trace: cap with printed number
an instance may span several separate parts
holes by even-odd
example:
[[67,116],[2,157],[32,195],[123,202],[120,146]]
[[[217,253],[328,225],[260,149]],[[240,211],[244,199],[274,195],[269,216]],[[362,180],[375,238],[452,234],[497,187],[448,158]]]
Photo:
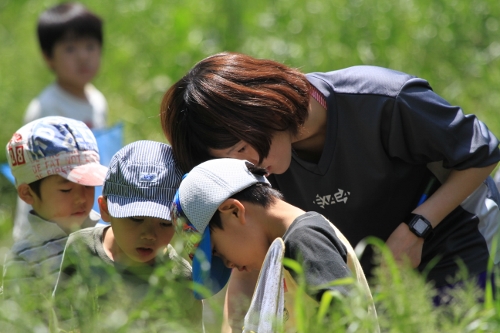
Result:
[[18,186],[24,183],[28,184],[52,175],[58,175],[72,182],[88,186],[101,186],[108,168],[100,164],[99,152],[96,140],[92,132],[85,123],[74,119],[57,116],[51,116],[35,120],[25,125],[13,134],[6,147],[9,166]]

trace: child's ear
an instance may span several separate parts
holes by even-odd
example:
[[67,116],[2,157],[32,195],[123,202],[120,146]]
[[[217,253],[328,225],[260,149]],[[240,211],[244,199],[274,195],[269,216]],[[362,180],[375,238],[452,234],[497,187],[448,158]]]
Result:
[[237,218],[240,222],[240,223],[244,224],[246,222],[245,217],[245,206],[238,200],[232,198],[228,198],[230,199],[227,199],[220,205],[218,209],[221,214],[230,214]]
[[28,184],[24,184],[26,183],[19,185],[17,189],[18,195],[20,198],[28,204],[31,205],[34,203],[34,196],[36,195],[31,189]]
[[98,197],[98,203],[100,211],[101,219],[106,222],[110,222],[110,216],[107,204],[107,199],[103,196],[102,195]]

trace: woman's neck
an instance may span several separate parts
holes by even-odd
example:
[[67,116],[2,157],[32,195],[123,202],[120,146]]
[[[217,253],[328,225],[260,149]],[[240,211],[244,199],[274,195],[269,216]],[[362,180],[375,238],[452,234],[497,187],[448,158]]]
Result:
[[299,133],[292,144],[292,146],[298,156],[307,161],[317,163],[321,156],[326,138],[327,118],[327,114],[326,109],[322,106],[313,98],[311,97],[309,107],[309,114],[306,121],[299,131]]

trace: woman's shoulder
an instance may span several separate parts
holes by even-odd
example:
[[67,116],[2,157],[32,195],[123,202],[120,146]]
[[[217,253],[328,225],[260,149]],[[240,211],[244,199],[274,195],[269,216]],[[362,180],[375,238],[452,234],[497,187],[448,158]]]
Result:
[[320,90],[320,86],[330,86],[336,93],[353,94],[364,94],[390,96],[394,97],[398,95],[401,90],[408,82],[412,81],[419,82],[428,87],[428,82],[410,74],[387,68],[375,66],[364,65],[360,65],[327,72],[315,72],[306,74],[307,79]]

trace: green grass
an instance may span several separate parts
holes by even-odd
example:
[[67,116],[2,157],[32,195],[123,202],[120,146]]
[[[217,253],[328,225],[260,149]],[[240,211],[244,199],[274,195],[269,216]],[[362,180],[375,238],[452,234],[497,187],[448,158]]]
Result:
[[[140,302],[129,298],[130,291],[114,276],[108,284],[100,282],[98,290],[92,292],[79,282],[59,295],[61,300],[71,298],[73,304],[81,304],[78,315],[68,321],[68,317],[61,319],[60,313],[68,308],[59,308],[48,292],[42,297],[16,297],[0,302],[0,326],[2,332],[75,332],[75,327],[80,327],[82,332],[194,332],[196,326],[193,321],[188,319],[185,312],[186,300],[181,291],[182,287],[178,284],[172,288],[173,275],[166,267],[159,267],[151,279],[151,290]],[[469,332],[498,332],[500,328],[500,301],[498,297],[490,303],[478,303],[479,291],[473,283],[466,283],[463,288],[453,293],[454,300],[448,306],[436,308],[432,305],[433,290],[429,284],[425,284],[421,276],[411,269],[401,269],[395,264],[389,251],[380,241],[371,240],[377,247],[382,264],[375,274],[373,282],[375,286],[372,291],[378,314],[378,324],[382,332],[400,333]],[[320,314],[308,315],[311,309],[306,307],[300,296],[295,304],[298,333],[319,332],[372,332],[374,321],[366,312],[367,304],[362,293],[354,289],[349,297],[343,297],[335,293],[327,293],[323,298],[324,307],[329,315]],[[214,302],[209,299],[206,303],[213,308],[216,316],[220,319],[222,308],[220,302]],[[112,297],[103,300],[97,297],[113,289]],[[213,326],[207,325],[207,332],[218,332]],[[334,311],[328,310],[331,301],[335,302]],[[294,267],[288,261],[286,267]],[[164,288],[159,287],[162,280]]]
[[[125,125],[125,143],[143,139],[164,141],[158,117],[159,104],[164,91],[198,61],[211,54],[225,50],[243,52],[257,57],[270,58],[301,69],[305,72],[333,70],[359,64],[373,64],[403,71],[428,79],[435,91],[453,104],[462,106],[464,113],[475,113],[499,137],[500,81],[500,2],[496,0],[459,1],[455,0],[342,0],[334,1],[306,0],[243,1],[221,0],[135,0],[81,1],[105,19],[105,42],[101,69],[94,83],[108,98],[110,125],[121,120]],[[54,79],[42,61],[35,36],[35,26],[38,13],[57,2],[49,0],[0,0],[0,112],[2,119],[0,126],[0,143],[6,144],[13,132],[21,126],[24,112],[30,100]],[[473,296],[466,293],[456,296],[463,304],[454,305],[447,311],[434,310],[427,301],[429,290],[420,277],[407,272],[400,276],[395,269],[380,273],[374,294],[380,313],[381,327],[388,332],[492,332],[500,330],[498,313],[500,303],[496,300],[486,304],[477,304]],[[12,241],[10,237],[15,200],[15,189],[0,176],[0,256],[8,249]],[[3,302],[0,313],[28,325],[16,331],[47,331],[46,321],[50,316],[50,304],[40,305],[40,316],[31,316],[23,305]],[[356,318],[356,308],[345,307],[346,318]],[[158,298],[157,306],[161,308],[161,302],[176,302],[167,298]],[[117,324],[107,331],[127,331]],[[356,331],[356,325],[352,324],[345,331]],[[5,155],[0,153],[0,163],[7,161]],[[118,313],[116,318],[124,318]]]

